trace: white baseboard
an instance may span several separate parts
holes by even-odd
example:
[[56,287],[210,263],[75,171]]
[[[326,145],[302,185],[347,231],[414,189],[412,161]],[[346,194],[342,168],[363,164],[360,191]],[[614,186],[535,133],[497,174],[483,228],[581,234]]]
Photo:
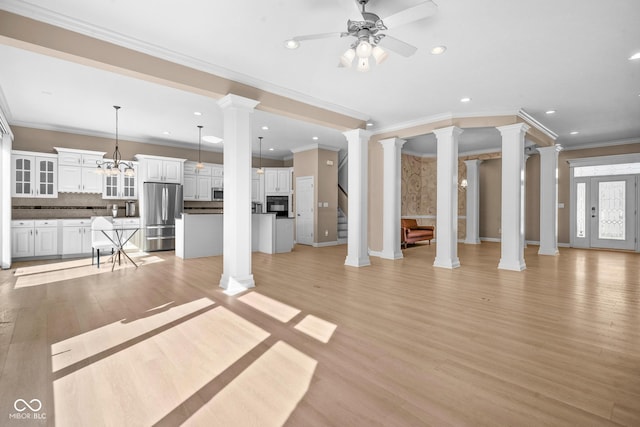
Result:
[[312,243],[312,246],[315,247],[320,247],[335,246],[339,244],[339,242],[337,241],[333,241],[329,242],[325,242],[315,243],[317,242]]

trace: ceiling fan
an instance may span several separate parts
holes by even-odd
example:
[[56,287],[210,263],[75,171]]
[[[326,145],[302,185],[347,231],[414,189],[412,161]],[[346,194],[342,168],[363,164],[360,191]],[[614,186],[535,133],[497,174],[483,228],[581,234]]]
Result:
[[364,72],[370,70],[369,58],[373,56],[377,64],[382,63],[389,55],[382,47],[405,57],[409,57],[417,51],[416,47],[382,32],[405,24],[432,16],[437,10],[437,5],[431,0],[425,1],[419,4],[396,13],[382,20],[377,14],[365,10],[369,0],[355,0],[361,8],[362,21],[347,20],[347,31],[341,32],[326,33],[298,36],[286,41],[285,46],[291,49],[298,48],[301,41],[327,38],[352,36],[356,38],[348,50],[341,56],[339,66],[348,68],[352,66],[353,60],[357,57],[357,69]]

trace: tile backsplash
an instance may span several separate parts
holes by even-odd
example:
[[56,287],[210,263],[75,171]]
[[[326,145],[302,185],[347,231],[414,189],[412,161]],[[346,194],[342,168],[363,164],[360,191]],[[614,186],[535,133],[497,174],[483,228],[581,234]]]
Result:
[[125,217],[125,200],[107,200],[103,199],[101,194],[77,193],[59,193],[57,198],[12,198],[12,219],[59,219],[88,218],[92,216],[112,216],[112,210],[111,209],[114,204],[118,204],[118,217]]

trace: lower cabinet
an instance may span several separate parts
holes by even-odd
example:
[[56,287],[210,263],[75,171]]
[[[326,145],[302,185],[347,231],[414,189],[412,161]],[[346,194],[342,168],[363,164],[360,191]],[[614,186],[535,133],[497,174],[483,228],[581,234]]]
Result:
[[12,223],[12,258],[58,255],[58,220],[14,220]]
[[83,254],[90,253],[92,244],[91,233],[91,219],[74,219],[72,220],[62,220],[62,255],[64,256],[76,254]]

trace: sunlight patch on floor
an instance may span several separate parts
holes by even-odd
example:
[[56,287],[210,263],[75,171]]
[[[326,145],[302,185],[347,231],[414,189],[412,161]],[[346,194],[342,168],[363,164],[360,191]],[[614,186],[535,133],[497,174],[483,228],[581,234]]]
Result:
[[[157,422],[268,337],[269,333],[222,307],[219,306],[137,343],[53,381],[56,425],[151,425]],[[284,366],[281,361],[277,366],[284,367],[286,372],[277,373],[276,379],[283,375],[298,389],[302,388],[297,377],[304,378],[308,363],[301,368],[301,357],[289,356]],[[294,392],[286,385],[283,396],[290,396]],[[90,332],[76,345],[89,341]],[[149,317],[138,322],[152,321]],[[271,384],[266,391],[275,386]]]
[[[20,277],[17,278],[14,289],[43,285],[74,279],[112,272],[112,263],[101,262],[101,267],[99,268],[95,265],[91,265],[89,260],[88,264],[76,262],[75,266],[69,262],[42,265],[38,267],[51,267],[48,269],[44,269],[39,272],[34,273],[28,272],[32,267],[22,269]],[[136,259],[135,260],[139,267],[150,264],[165,261],[157,256],[145,256],[145,253],[140,252],[138,256],[144,256],[144,258]],[[115,270],[126,268],[135,268],[135,266],[128,261],[123,260],[121,264],[115,266]],[[59,264],[70,265],[64,268],[55,268]],[[77,260],[81,262],[87,260]]]
[[328,343],[337,327],[337,325],[312,315],[308,315],[293,328],[298,330],[319,341],[324,343]]
[[[206,297],[177,306],[170,306],[169,303],[149,310],[132,319],[127,318],[84,333],[53,344],[51,348],[52,360],[52,372],[56,372],[90,357],[133,339],[176,320],[208,307],[212,307],[215,303]],[[160,308],[165,310],[158,313]],[[149,316],[146,314],[154,314]]]
[[300,310],[261,294],[257,292],[251,292],[238,298],[238,300],[250,306],[255,309],[264,313],[284,323],[288,322],[294,317],[301,312]]
[[183,425],[198,426],[282,426],[286,421],[308,390],[317,365],[317,361],[282,341],[279,341],[269,349],[186,421]]

